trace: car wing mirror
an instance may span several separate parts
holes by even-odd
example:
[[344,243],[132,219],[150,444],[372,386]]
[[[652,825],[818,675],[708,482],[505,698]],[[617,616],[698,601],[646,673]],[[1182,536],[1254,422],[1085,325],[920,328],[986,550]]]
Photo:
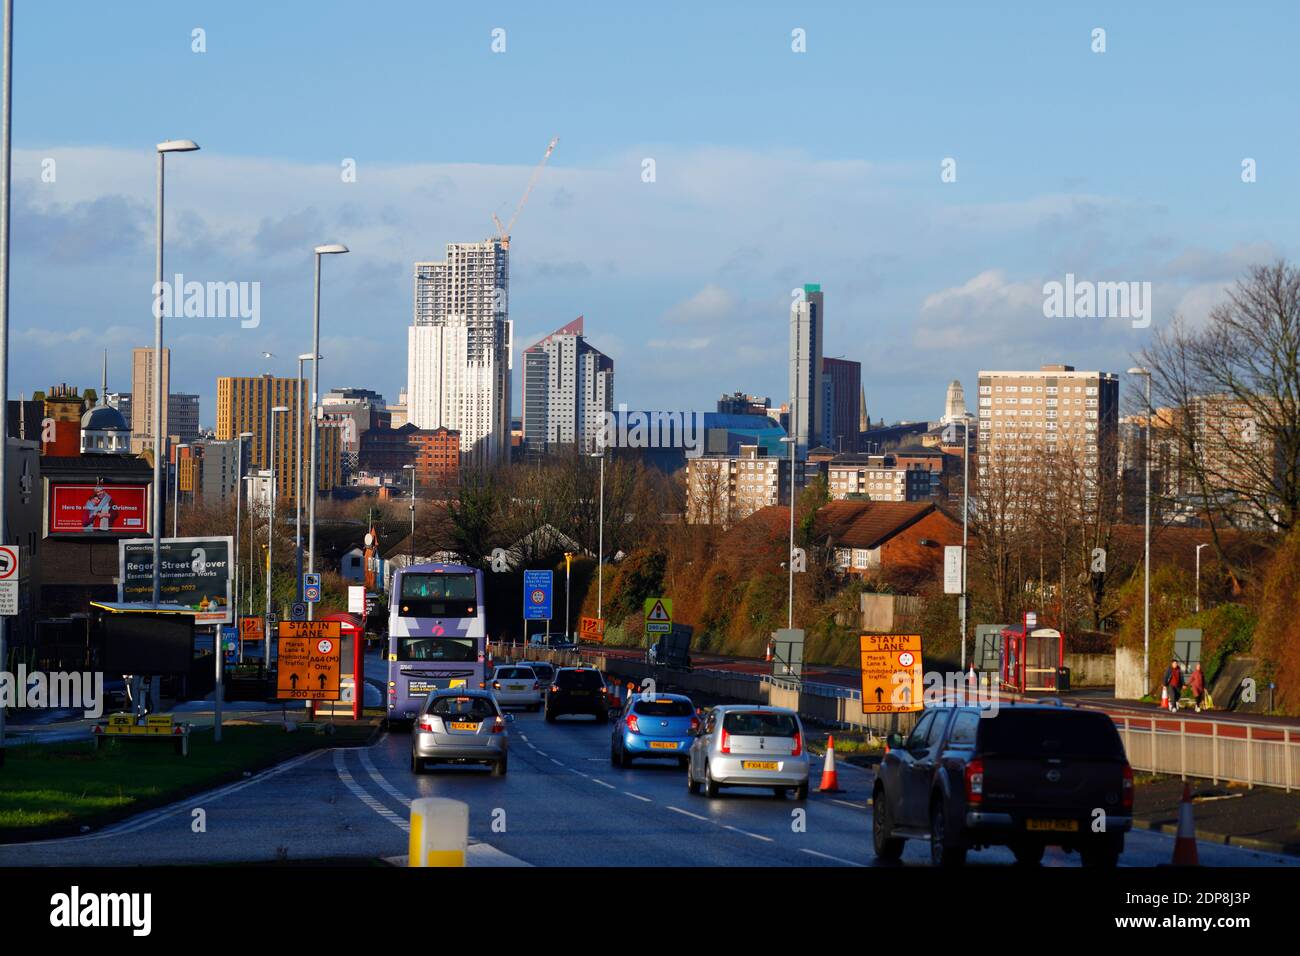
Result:
[[904,740],[901,733],[890,733],[885,740],[890,750],[904,749]]

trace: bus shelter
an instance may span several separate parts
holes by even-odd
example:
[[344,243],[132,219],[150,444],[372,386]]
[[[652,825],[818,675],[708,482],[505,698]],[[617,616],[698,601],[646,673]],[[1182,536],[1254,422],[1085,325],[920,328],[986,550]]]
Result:
[[1000,681],[1002,689],[1015,692],[1045,691],[1058,692],[1058,676],[1064,665],[1064,643],[1062,633],[1052,628],[1028,628],[1022,625],[1004,628],[1001,632],[1001,654]]

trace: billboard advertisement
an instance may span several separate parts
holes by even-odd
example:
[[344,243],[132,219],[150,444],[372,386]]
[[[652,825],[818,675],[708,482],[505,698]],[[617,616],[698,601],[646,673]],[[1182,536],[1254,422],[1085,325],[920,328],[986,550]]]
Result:
[[47,504],[47,536],[69,535],[110,537],[147,534],[150,530],[149,515],[149,486],[145,484],[113,484],[99,482],[83,484],[63,483],[50,485]]
[[[233,537],[187,537],[161,539],[161,601],[181,605],[197,611],[194,621],[197,625],[234,624],[231,605]],[[133,539],[119,542],[119,601],[147,603],[152,600],[152,539]]]

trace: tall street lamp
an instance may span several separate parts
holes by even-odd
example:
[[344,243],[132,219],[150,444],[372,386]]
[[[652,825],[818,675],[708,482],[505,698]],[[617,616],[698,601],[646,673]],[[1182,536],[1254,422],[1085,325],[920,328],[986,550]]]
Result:
[[[0,116],[0,227],[0,542],[9,543],[6,515],[7,498],[8,372],[9,289],[10,285],[9,256],[11,165],[12,66],[12,41],[13,7],[12,0],[5,0],[3,11],[3,57],[2,104]],[[6,642],[7,618],[0,615],[0,669],[7,667]],[[0,767],[4,764],[5,715],[4,706],[0,704]],[[158,556],[155,552],[155,569]]]
[[792,397],[790,420],[794,428],[791,434],[779,440],[783,443],[788,443],[790,447],[790,455],[789,548],[787,560],[789,581],[788,588],[788,616],[787,629],[793,629],[793,602],[794,556],[795,551],[794,538],[795,484],[797,433],[797,397]]
[[[234,562],[235,571],[234,590],[232,604],[233,612],[232,616],[237,626],[238,662],[243,663],[243,645],[242,634],[239,630],[240,564],[239,551],[241,539],[241,518],[244,483],[243,465],[244,443],[245,439],[253,437],[252,432],[241,432],[238,437],[236,496],[236,520],[234,540],[235,547]],[[248,585],[251,589],[251,578]]]
[[603,502],[604,488],[605,454],[602,447],[601,452],[592,453],[592,457],[598,458],[600,462],[598,530],[598,602],[597,619],[603,618],[603,530],[604,508]]
[[1143,454],[1144,462],[1144,617],[1143,671],[1144,693],[1148,688],[1150,679],[1149,658],[1150,616],[1150,494],[1151,460],[1151,370],[1144,367],[1135,367],[1128,370],[1128,375],[1141,376],[1145,378],[1145,437]]
[[962,563],[961,570],[960,622],[961,630],[961,670],[965,673],[966,667],[967,620],[967,568],[968,546],[969,488],[968,478],[969,470],[969,433],[970,419],[963,421],[963,439],[964,443],[963,462],[963,526],[961,559]]
[[1196,562],[1195,581],[1195,609],[1196,613],[1200,613],[1200,578],[1201,558],[1200,553],[1202,549],[1208,547],[1210,543],[1203,543],[1196,546],[1195,553]]
[[269,497],[266,582],[265,593],[265,632],[264,663],[265,669],[269,671],[270,661],[272,597],[274,523],[277,497],[276,454],[276,414],[287,413],[290,409],[286,406],[276,406],[271,409],[269,428],[268,462],[269,466]]
[[[323,255],[348,253],[348,248],[341,244],[324,244],[314,247],[315,264],[312,355],[317,357],[312,363],[313,372],[310,419],[310,458],[307,482],[309,486],[309,517],[308,572],[315,573],[315,544],[316,526],[315,513],[318,479],[318,406],[320,331],[320,293],[321,259]],[[308,620],[314,619],[314,603],[308,603]]]
[[[164,450],[163,413],[166,397],[163,387],[162,357],[163,345],[163,301],[162,297],[164,266],[164,202],[165,158],[168,153],[196,151],[200,148],[191,140],[171,140],[157,144],[157,183],[156,262],[153,309],[155,320],[155,337],[153,363],[154,434],[153,465],[152,603],[156,607],[161,601],[161,518],[165,501],[162,462]],[[181,290],[173,290],[173,302]]]
[[415,517],[416,507],[415,503],[416,497],[415,483],[416,471],[415,465],[411,464],[402,465],[403,471],[409,471],[411,480],[410,489],[410,540],[409,556],[410,566],[415,565]]
[[305,361],[310,361],[314,357],[309,353],[298,355],[298,376],[295,389],[295,428],[293,445],[295,450],[295,543],[297,590],[298,601],[303,601],[302,499],[303,489],[302,420],[303,392],[303,366]]

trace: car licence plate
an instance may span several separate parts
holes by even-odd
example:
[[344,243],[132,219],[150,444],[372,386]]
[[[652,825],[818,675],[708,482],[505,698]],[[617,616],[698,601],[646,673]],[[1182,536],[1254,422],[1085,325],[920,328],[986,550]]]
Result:
[[677,746],[675,742],[655,741],[651,741],[649,745],[653,749],[676,749]]
[[774,771],[778,769],[778,765],[776,762],[762,761],[742,761],[742,768],[746,770],[757,770]]
[[519,684],[514,684],[510,685],[507,685],[507,689],[511,691],[522,691],[526,689],[525,685]]
[[590,694],[590,692],[585,690],[574,690],[570,691],[571,695],[576,696],[586,696]]
[[1078,820],[1044,819],[1028,818],[1026,822],[1026,829],[1032,831],[1055,831],[1078,832]]
[[463,722],[453,722],[451,725],[451,729],[456,730],[467,730],[476,731],[479,726],[477,723]]

